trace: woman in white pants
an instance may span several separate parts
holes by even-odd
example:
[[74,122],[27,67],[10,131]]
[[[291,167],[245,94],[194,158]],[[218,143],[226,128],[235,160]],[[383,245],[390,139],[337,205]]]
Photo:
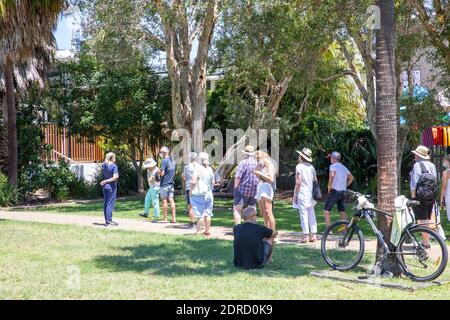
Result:
[[293,207],[299,209],[300,221],[302,229],[304,235],[301,243],[317,242],[317,226],[316,217],[314,209],[316,202],[313,198],[313,182],[316,178],[316,172],[312,164],[312,153],[310,149],[305,148],[301,151],[296,151],[299,155],[298,164],[296,167],[296,185],[295,185],[293,201],[294,202]]

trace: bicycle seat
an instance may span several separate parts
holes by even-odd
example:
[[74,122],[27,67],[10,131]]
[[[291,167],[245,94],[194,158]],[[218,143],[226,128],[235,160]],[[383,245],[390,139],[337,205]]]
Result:
[[414,200],[409,200],[408,202],[407,200],[406,206],[411,207],[419,206],[420,205],[420,201]]

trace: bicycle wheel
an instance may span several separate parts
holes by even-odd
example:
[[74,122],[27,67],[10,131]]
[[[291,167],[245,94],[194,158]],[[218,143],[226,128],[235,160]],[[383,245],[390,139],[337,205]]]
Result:
[[357,266],[361,260],[364,254],[365,246],[364,237],[360,229],[355,225],[348,229],[349,222],[345,221],[338,221],[327,228],[321,240],[321,249],[322,255],[326,263],[332,268],[336,270],[345,271],[350,270]]
[[[434,280],[442,274],[447,264],[448,256],[447,247],[444,240],[435,231],[423,226],[413,227],[410,231],[411,237],[407,232],[403,235],[396,250],[398,259],[401,267],[405,275],[412,280],[421,282]],[[425,237],[429,237],[429,249],[423,243]]]

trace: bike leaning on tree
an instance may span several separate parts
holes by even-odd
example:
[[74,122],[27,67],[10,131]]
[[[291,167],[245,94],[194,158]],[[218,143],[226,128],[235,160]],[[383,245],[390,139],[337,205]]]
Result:
[[[381,265],[388,256],[396,258],[404,275],[412,280],[422,282],[434,280],[442,274],[447,264],[448,252],[445,242],[440,235],[429,227],[429,223],[416,224],[412,211],[413,207],[419,205],[420,201],[410,200],[406,202],[407,214],[413,215],[412,222],[407,225],[402,232],[397,246],[388,246],[381,231],[377,229],[374,220],[376,214],[383,214],[389,217],[394,217],[390,213],[376,208],[370,200],[371,196],[364,195],[347,189],[346,194],[356,199],[354,206],[354,212],[350,221],[339,221],[331,225],[325,230],[321,242],[321,250],[324,260],[331,268],[341,271],[347,271],[356,267],[364,257],[365,245],[364,235],[358,225],[361,220],[366,220],[382,246],[383,254],[380,261]],[[429,235],[429,246],[423,243],[424,234]]]

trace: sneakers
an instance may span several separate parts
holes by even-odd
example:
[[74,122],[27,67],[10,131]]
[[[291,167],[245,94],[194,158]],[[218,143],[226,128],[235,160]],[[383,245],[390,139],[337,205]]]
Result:
[[196,229],[196,225],[195,222],[189,222],[188,224],[187,222],[187,227],[190,229]]
[[145,218],[148,218],[148,214],[144,213],[140,213],[139,216],[141,216]]
[[110,222],[106,222],[105,225],[107,227],[112,226],[116,226],[120,225],[118,223],[113,221],[108,221]]

